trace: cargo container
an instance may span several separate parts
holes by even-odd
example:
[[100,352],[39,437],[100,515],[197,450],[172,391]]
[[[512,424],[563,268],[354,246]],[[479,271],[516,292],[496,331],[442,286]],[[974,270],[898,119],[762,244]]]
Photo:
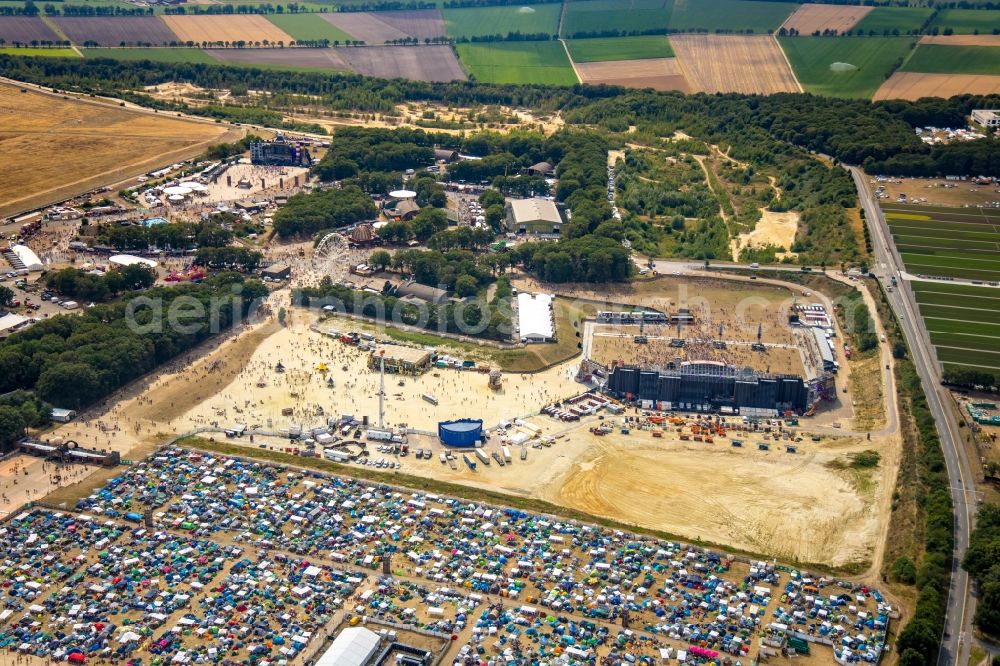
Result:
[[506,463],[512,462],[512,456],[510,450],[507,446],[502,446],[503,457]]
[[476,470],[476,462],[469,457],[468,454],[463,454],[463,459],[467,466],[472,470]]
[[482,448],[475,448],[474,452],[477,458],[485,465],[490,465],[489,457]]

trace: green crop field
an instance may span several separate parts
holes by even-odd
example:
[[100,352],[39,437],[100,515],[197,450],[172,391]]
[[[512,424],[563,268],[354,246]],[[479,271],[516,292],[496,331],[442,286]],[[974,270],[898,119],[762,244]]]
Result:
[[896,206],[888,205],[884,207],[886,218],[896,246],[909,272],[913,274],[990,281],[1000,280],[1000,219],[995,212],[984,209],[951,208],[920,206]]
[[512,32],[526,34],[544,33],[553,35],[557,33],[561,5],[557,3],[550,3],[525,6],[508,6],[443,9],[447,36],[458,39],[500,34],[505,35]]
[[907,37],[780,37],[779,41],[792,66],[796,76],[808,92],[829,96],[870,98],[886,78],[891,69],[907,55],[914,40]]
[[928,8],[912,7],[876,7],[853,28],[854,32],[873,33],[879,35],[890,34],[897,30],[899,34],[904,35],[911,31],[917,31],[932,14],[932,10]]
[[537,42],[510,42],[467,44],[458,44],[456,48],[461,61],[478,81],[493,83],[533,83],[557,85],[575,85],[578,80],[561,43],[557,41]]
[[8,47],[6,48],[0,48],[0,55],[30,56],[47,57],[61,57],[76,58],[80,57],[78,53],[70,48],[40,48],[26,47],[22,48]]
[[949,28],[956,34],[989,34],[1000,31],[1000,10],[950,9],[943,9],[932,23],[932,27],[938,27],[942,31]]
[[1000,47],[980,46],[951,46],[932,44],[920,44],[902,69],[906,71],[925,73],[1000,75]]
[[913,290],[932,342],[935,346],[939,360],[947,366],[981,368],[993,371],[1000,370],[1000,352],[995,342],[1000,335],[1000,289],[968,285],[919,281],[913,281],[909,284]]
[[336,41],[342,42],[351,41],[352,37],[329,22],[317,16],[308,14],[272,14],[265,17],[270,21],[297,40],[310,41],[328,40],[332,43]]
[[86,58],[109,58],[117,60],[128,61],[148,60],[162,62],[219,64],[219,62],[200,49],[188,48],[85,48],[81,50]]
[[791,3],[742,0],[675,0],[669,27],[674,30],[689,31],[707,30],[712,33],[718,30],[740,32],[751,30],[756,33],[766,33],[770,30],[777,30],[797,6]]
[[562,36],[571,37],[577,34],[587,34],[604,33],[615,30],[621,33],[640,32],[655,29],[665,30],[668,25],[674,0],[572,0],[567,4],[562,29]]
[[673,57],[674,53],[666,36],[639,36],[635,37],[603,38],[589,39],[567,40],[567,44],[572,58],[577,63],[644,59]]

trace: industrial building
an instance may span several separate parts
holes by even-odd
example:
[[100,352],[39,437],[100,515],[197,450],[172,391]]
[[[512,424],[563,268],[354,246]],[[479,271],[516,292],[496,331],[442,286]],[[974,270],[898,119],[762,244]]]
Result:
[[741,369],[718,362],[701,361],[684,363],[661,370],[644,369],[634,366],[619,366],[612,371],[606,386],[607,392],[619,399],[638,402],[644,407],[666,410],[674,409],[707,412],[717,411],[762,416],[778,415],[789,411],[803,413],[810,408],[816,397],[802,377],[758,373],[750,369]]
[[369,369],[380,370],[381,361],[384,360],[385,371],[389,373],[415,375],[425,372],[430,367],[431,351],[398,345],[379,346],[374,350],[369,359]]
[[507,217],[509,230],[515,233],[559,234],[563,221],[559,211],[554,202],[548,199],[536,197],[527,199],[512,200],[507,205]]
[[473,448],[481,444],[483,437],[483,421],[479,419],[461,419],[456,420],[440,422],[438,426],[439,439],[447,446],[463,448]]
[[255,165],[272,166],[283,166],[310,167],[312,163],[310,154],[306,148],[300,144],[288,142],[282,133],[277,133],[274,141],[259,141],[251,143],[251,163]]
[[1000,128],[1000,110],[985,110],[980,109],[976,110],[972,110],[971,115],[973,121],[987,128]]

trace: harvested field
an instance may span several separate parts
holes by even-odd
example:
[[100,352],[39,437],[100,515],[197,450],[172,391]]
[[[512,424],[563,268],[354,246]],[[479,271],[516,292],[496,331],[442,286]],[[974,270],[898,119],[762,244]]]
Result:
[[892,99],[916,100],[922,97],[934,96],[948,98],[956,95],[969,94],[983,95],[1000,94],[1000,75],[975,75],[933,74],[910,72],[896,72],[878,89],[873,97],[874,101]]
[[294,39],[261,15],[165,15],[161,18],[177,36],[179,41],[188,42],[217,44],[243,42],[289,43]]
[[61,41],[59,36],[40,18],[35,17],[5,16],[0,18],[0,37],[6,44],[29,44],[33,42]]
[[142,17],[55,17],[51,19],[64,34],[77,45],[110,47],[143,45],[160,46],[179,41],[177,37],[158,16],[144,16]]
[[222,62],[247,65],[274,66],[292,68],[312,68],[342,71],[353,71],[347,63],[339,54],[341,50],[330,48],[287,48],[285,49],[210,49],[206,51],[210,56]]
[[426,10],[394,11],[380,12],[378,18],[383,22],[403,32],[408,35],[421,41],[428,38],[442,37],[446,35],[445,23],[440,9],[436,9]]
[[[226,129],[211,123],[190,121],[128,110],[109,104],[60,97],[32,91],[21,93],[16,86],[0,84],[0,151],[6,157],[4,176],[0,181],[0,215],[6,215],[60,200],[102,185],[113,183],[174,161],[190,157],[202,152],[208,144],[222,141]],[[226,139],[233,140],[243,133],[234,130]]]
[[361,12],[339,12],[328,14],[322,14],[321,17],[357,40],[363,41],[368,44],[379,45],[391,40],[403,39],[410,35],[378,17],[389,12],[380,12],[377,17],[375,13]]
[[689,92],[690,88],[676,58],[657,58],[653,59],[579,63],[575,66],[579,73],[583,83],[618,85],[631,88],[650,88],[667,91],[672,90]]
[[424,81],[441,81],[466,80],[466,75],[450,46],[442,45],[430,46],[374,46],[341,49],[340,55],[352,69],[363,75],[384,78],[402,78]]
[[704,92],[733,92],[755,94],[769,94],[781,92],[799,92],[801,89],[775,39],[770,36],[690,35],[674,35],[669,38],[687,79],[693,90]]
[[955,34],[951,35],[927,35],[921,38],[920,44],[929,44],[951,46],[977,46],[1000,47],[1000,35],[990,34]]
[[783,27],[790,30],[797,30],[799,34],[804,36],[828,30],[832,30],[838,33],[843,33],[851,29],[871,11],[873,7],[842,5],[803,4],[784,22]]

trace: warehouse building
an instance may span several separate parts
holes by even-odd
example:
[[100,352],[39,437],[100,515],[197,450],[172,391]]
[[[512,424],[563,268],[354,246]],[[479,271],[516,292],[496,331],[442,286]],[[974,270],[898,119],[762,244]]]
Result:
[[509,230],[515,233],[559,234],[562,226],[563,220],[558,209],[553,201],[538,197],[533,198],[510,201],[507,206],[507,217]]

